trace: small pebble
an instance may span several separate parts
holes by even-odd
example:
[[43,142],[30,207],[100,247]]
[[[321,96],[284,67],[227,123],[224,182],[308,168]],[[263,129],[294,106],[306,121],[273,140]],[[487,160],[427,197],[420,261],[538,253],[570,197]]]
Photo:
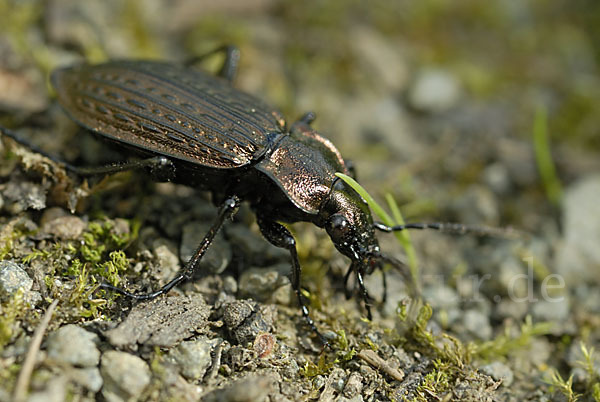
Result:
[[490,339],[492,334],[492,328],[490,324],[488,316],[484,314],[477,310],[467,310],[463,316],[463,324],[469,333],[476,338],[484,340]]
[[566,321],[570,313],[570,307],[569,298],[565,295],[563,296],[558,296],[552,299],[554,301],[540,299],[531,305],[531,314],[535,321],[551,321],[559,323]]
[[460,85],[456,78],[449,72],[445,70],[436,68],[426,68],[418,74],[411,87],[408,94],[408,101],[413,108],[419,111],[433,113],[446,111],[456,105],[461,96],[461,90]]
[[514,377],[512,370],[505,364],[498,361],[496,361],[489,364],[482,366],[481,369],[484,373],[490,376],[497,381],[502,380],[502,386],[508,387],[512,384]]
[[33,182],[23,181],[19,182],[11,181],[6,184],[3,193],[3,197],[7,204],[11,204],[12,205],[8,208],[12,214],[16,215],[28,209],[41,210],[45,208],[46,204],[46,191],[41,185]]
[[104,382],[101,392],[105,399],[110,402],[116,402],[136,400],[150,383],[151,377],[151,373],[147,364],[139,357],[128,353],[116,351],[107,351],[102,355],[101,366],[101,372]]
[[263,267],[271,265],[278,262],[289,262],[289,252],[281,248],[276,247],[268,242],[259,234],[254,232],[244,225],[236,224],[225,227],[226,234],[228,239],[242,254],[245,262],[252,266],[256,266]]
[[484,186],[472,185],[453,202],[451,208],[458,214],[458,221],[467,224],[480,224],[497,225],[499,221],[499,209],[497,200],[494,194]]
[[[218,232],[206,253],[199,262],[199,269],[204,272],[209,272],[215,274],[221,274],[229,264],[232,258],[232,253],[231,246],[224,238],[222,232]],[[210,222],[193,221],[187,224],[183,227],[181,244],[180,249],[180,258],[182,263],[185,264],[191,259],[202,240],[209,230],[210,226]]]
[[266,268],[253,268],[243,271],[239,279],[239,295],[243,298],[251,298],[261,302],[274,302],[275,297],[283,298],[282,302],[290,302],[290,291],[276,292],[281,288],[285,286],[290,287],[290,282],[287,276],[282,274],[282,269],[289,269],[289,263],[282,263],[277,266]]
[[275,307],[262,305],[252,300],[237,300],[223,306],[223,321],[234,344],[245,344],[254,341],[257,336],[262,333],[270,333],[273,328],[273,324],[276,318],[276,312]]
[[165,282],[168,281],[174,277],[180,269],[179,259],[173,249],[171,244],[161,239],[156,239],[152,245],[152,253],[160,270],[160,279]]
[[74,369],[68,372],[70,378],[75,382],[80,385],[88,389],[93,392],[99,392],[103,384],[103,380],[100,371],[97,367],[89,367],[87,368]]
[[47,343],[48,358],[63,364],[69,364],[78,367],[94,367],[98,365],[100,357],[100,352],[96,346],[99,340],[97,335],[73,324],[69,324],[60,328],[49,336]]
[[194,341],[186,341],[182,342],[174,349],[169,352],[169,356],[173,359],[180,368],[181,374],[189,380],[194,381],[203,378],[212,362],[211,351],[215,343],[214,341],[206,337],[201,337]]
[[600,264],[600,247],[598,247],[598,239],[600,239],[600,203],[598,199],[600,192],[600,173],[582,178],[565,190],[563,206],[563,215],[564,239],[557,252],[557,273],[561,275],[568,285],[590,282],[597,282],[598,274],[597,268]]
[[33,281],[22,267],[21,265],[11,261],[5,260],[0,261],[0,296],[4,299],[13,296],[21,288],[26,294],[30,291],[33,285]]
[[352,372],[348,378],[344,387],[343,391],[343,395],[348,398],[352,398],[360,394],[362,390],[363,386],[362,381],[362,376],[356,372]]
[[205,402],[235,402],[266,401],[273,400],[268,396],[275,397],[274,391],[278,381],[273,376],[265,375],[260,376],[251,374],[230,383],[224,388],[215,390],[206,395],[201,399]]
[[86,227],[86,223],[80,218],[69,214],[61,208],[54,207],[45,210],[41,218],[41,230],[51,235],[60,239],[77,239],[82,234]]

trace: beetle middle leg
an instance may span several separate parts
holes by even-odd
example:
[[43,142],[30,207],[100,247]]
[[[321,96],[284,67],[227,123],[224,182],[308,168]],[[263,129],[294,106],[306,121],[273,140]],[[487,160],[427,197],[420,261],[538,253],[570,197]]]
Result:
[[234,79],[238,70],[240,55],[240,51],[236,46],[230,45],[226,45],[217,48],[205,54],[188,59],[185,63],[187,66],[192,65],[202,61],[207,58],[219,53],[225,53],[225,60],[217,75],[224,78],[231,83]]
[[288,229],[278,223],[265,218],[261,216],[257,216],[257,222],[262,234],[269,242],[277,247],[286,249],[290,252],[292,265],[291,283],[296,295],[304,317],[306,321],[311,328],[313,332],[317,334],[322,343],[327,346],[328,343],[321,333],[320,333],[310,315],[301,292],[300,282],[301,276],[301,268],[298,257],[296,247],[296,243],[295,239]]
[[103,166],[83,167],[76,166],[63,162],[66,169],[80,176],[92,176],[117,173],[130,170],[149,168],[152,178],[156,181],[169,181],[175,178],[175,166],[169,159],[163,156],[156,156],[150,158],[134,161]]
[[100,287],[106,289],[111,290],[136,300],[150,300],[167,293],[174,287],[185,280],[192,279],[200,261],[213,241],[217,233],[223,225],[226,220],[231,218],[235,213],[240,203],[240,199],[236,195],[226,199],[220,207],[216,218],[208,232],[195,251],[193,256],[187,263],[181,273],[160,289],[151,293],[141,294],[136,294],[128,292],[122,289],[109,284],[101,284]]

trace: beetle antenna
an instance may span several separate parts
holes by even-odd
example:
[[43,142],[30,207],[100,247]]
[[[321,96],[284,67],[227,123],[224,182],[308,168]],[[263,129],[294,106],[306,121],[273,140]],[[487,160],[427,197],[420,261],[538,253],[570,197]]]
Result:
[[387,233],[411,229],[415,229],[419,230],[430,229],[446,233],[463,235],[464,234],[471,234],[479,236],[484,236],[504,238],[521,238],[526,236],[526,234],[510,227],[504,228],[497,228],[480,225],[468,225],[457,223],[436,222],[426,223],[411,223],[393,226],[389,226],[379,222],[374,222],[374,228]]

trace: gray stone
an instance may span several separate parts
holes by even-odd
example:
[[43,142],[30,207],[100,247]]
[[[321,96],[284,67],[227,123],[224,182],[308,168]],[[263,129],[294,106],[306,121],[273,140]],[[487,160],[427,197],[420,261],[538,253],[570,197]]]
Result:
[[48,358],[63,364],[68,364],[79,367],[94,367],[98,365],[100,357],[100,352],[96,346],[99,340],[97,335],[73,324],[69,324],[60,328],[49,336],[47,343]]
[[289,263],[282,263],[277,266],[266,268],[252,268],[243,272],[239,279],[239,294],[241,298],[250,297],[261,302],[275,302],[286,305],[291,304],[291,298],[290,293],[291,289],[291,285],[287,275],[282,274],[282,270],[290,269]]
[[509,317],[513,319],[518,322],[522,321],[526,314],[529,306],[527,302],[514,302],[507,299],[502,299],[496,306],[496,314],[501,317]]
[[110,402],[119,402],[123,401],[136,400],[150,383],[151,377],[151,373],[147,363],[137,356],[128,353],[116,351],[107,351],[102,355],[101,368],[100,368],[104,383],[101,392],[105,399]]
[[230,225],[225,228],[226,233],[229,240],[236,248],[240,250],[246,261],[249,265],[263,267],[271,265],[278,262],[289,261],[289,252],[281,248],[276,247],[269,243],[259,234],[252,231],[245,225]]
[[87,368],[73,369],[68,372],[68,374],[71,380],[93,392],[99,392],[103,384],[103,379],[100,373],[100,370],[96,367],[89,367]]
[[210,308],[200,294],[192,294],[188,296],[174,296],[155,299],[135,306],[124,321],[120,323],[118,327],[109,330],[104,333],[111,344],[118,347],[133,345],[137,343],[165,347],[173,346],[197,333],[206,331],[207,319],[210,313]]
[[557,272],[563,277],[567,284],[571,285],[593,281],[598,284],[597,268],[600,264],[600,247],[598,247],[598,239],[600,239],[600,204],[598,200],[600,196],[600,174],[585,177],[567,188],[564,195],[563,212],[564,242],[559,246],[557,258]]
[[4,260],[0,262],[0,297],[7,298],[12,296],[20,289],[22,289],[24,293],[28,293],[32,289],[33,281],[22,267],[21,265],[11,261]]
[[490,376],[497,381],[502,380],[502,385],[506,387],[510,386],[514,380],[514,376],[512,371],[506,364],[496,361],[489,364],[482,366],[481,369],[484,373]]
[[463,316],[463,324],[467,331],[473,336],[479,339],[486,340],[490,339],[492,334],[492,328],[490,324],[488,316],[484,314],[477,310],[467,310]]
[[377,31],[366,26],[358,26],[348,32],[353,37],[349,42],[353,49],[364,72],[363,76],[371,79],[366,84],[371,86],[376,86],[382,91],[388,92],[392,91],[396,92],[405,88],[409,78],[408,67],[405,59],[394,43]]
[[343,391],[343,395],[347,398],[351,398],[361,394],[363,386],[362,382],[363,380],[361,375],[357,372],[352,372],[349,376],[344,387]]
[[211,364],[211,350],[219,339],[212,340],[207,337],[202,337],[194,341],[186,341],[182,342],[174,349],[169,352],[169,357],[179,366],[181,374],[189,380],[193,381],[203,378]]
[[12,213],[16,214],[24,211],[28,209],[42,210],[46,205],[46,192],[42,185],[33,182],[25,181],[9,181],[6,185],[3,191],[3,195],[6,202],[13,204],[10,208]]
[[244,345],[255,340],[256,336],[262,333],[268,333],[272,331],[274,322],[276,321],[276,309],[272,306],[261,305],[253,300],[237,300],[233,302],[226,304],[222,307],[224,323],[230,337],[234,344],[240,344]]
[[497,275],[493,276],[491,279],[499,283],[500,287],[499,290],[505,290],[508,294],[509,299],[516,303],[525,303],[528,297],[533,296],[529,293],[531,292],[529,278],[522,276],[527,274],[524,272],[523,263],[519,261],[513,256],[508,256],[507,258],[500,262],[500,266],[497,268]]
[[427,112],[433,113],[445,111],[456,105],[462,95],[460,85],[455,76],[446,70],[435,68],[426,68],[419,72],[410,89],[408,95],[408,100],[411,106],[417,110]]
[[176,247],[169,242],[162,239],[156,239],[152,245],[152,252],[157,264],[160,269],[160,279],[165,282],[166,282],[173,278],[177,274],[180,269],[179,259],[175,252]]
[[[232,252],[230,244],[224,238],[222,232],[219,232],[210,246],[206,253],[202,258],[199,264],[200,269],[205,272],[216,274],[222,273],[228,265],[232,257]],[[183,227],[181,244],[180,249],[180,260],[185,264],[190,260],[201,241],[210,229],[211,222],[194,221],[187,224]]]
[[61,375],[53,378],[49,378],[44,389],[40,391],[32,392],[27,398],[27,402],[64,402],[67,398],[67,380],[66,376]]
[[60,208],[55,207],[45,210],[41,219],[41,230],[55,237],[62,239],[77,239],[86,228],[86,223],[79,217],[67,214],[67,212]]
[[440,284],[439,286],[430,286],[426,287],[423,291],[423,296],[426,301],[431,305],[434,311],[438,309],[445,309],[449,310],[457,307],[460,301],[460,297],[454,289],[448,286]]
[[510,189],[511,184],[510,177],[508,170],[502,163],[494,163],[489,165],[484,169],[483,174],[483,179],[488,187],[497,194],[506,194]]
[[531,314],[535,321],[553,321],[558,323],[563,322],[568,318],[570,311],[570,305],[568,297],[565,295],[553,298],[553,301],[540,299],[531,305]]
[[451,207],[459,216],[458,220],[462,223],[471,224],[483,224],[496,225],[499,220],[499,210],[496,198],[490,190],[485,187],[476,185],[472,185],[458,198],[452,203]]
[[278,395],[275,392],[277,385],[281,380],[275,378],[275,374],[258,375],[251,374],[244,377],[228,383],[226,387],[221,389],[217,389],[204,396],[202,400],[206,402],[243,402],[254,401],[259,402],[271,400]]

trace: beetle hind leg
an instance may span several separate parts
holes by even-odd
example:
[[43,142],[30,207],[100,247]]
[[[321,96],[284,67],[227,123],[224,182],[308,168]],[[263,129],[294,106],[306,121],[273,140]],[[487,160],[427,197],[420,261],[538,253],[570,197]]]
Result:
[[216,218],[209,230],[182,271],[174,278],[160,289],[153,292],[142,294],[135,294],[106,283],[100,285],[100,288],[110,290],[139,301],[150,300],[167,293],[173,288],[182,282],[191,279],[196,271],[199,263],[213,241],[217,233],[223,225],[226,220],[231,218],[235,213],[240,203],[240,199],[236,196],[232,196],[224,201],[220,208]]

